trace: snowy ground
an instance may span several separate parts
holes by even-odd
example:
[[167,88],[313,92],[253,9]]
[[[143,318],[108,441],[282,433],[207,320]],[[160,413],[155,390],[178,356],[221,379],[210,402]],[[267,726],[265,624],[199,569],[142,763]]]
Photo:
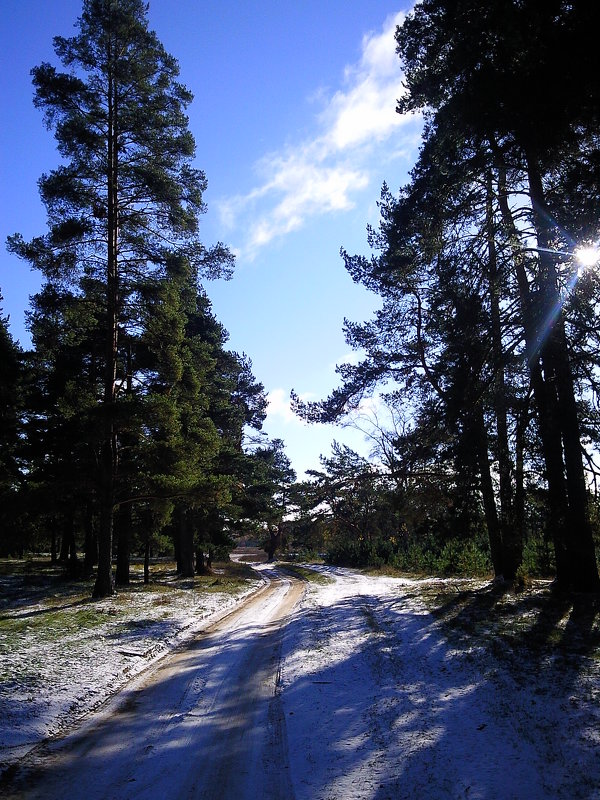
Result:
[[530,650],[519,664],[495,651],[485,636],[458,637],[454,645],[448,642],[448,621],[431,614],[423,598],[436,592],[436,582],[367,577],[344,570],[323,569],[335,582],[325,586],[312,587],[286,630],[281,688],[286,718],[292,776],[296,800],[455,798],[483,799],[600,798],[600,692],[599,653],[578,656],[573,664],[550,654],[536,659]]
[[[185,653],[154,684],[154,694],[165,707],[158,715],[151,695],[140,695],[139,705],[147,715],[121,714],[137,742],[131,744],[116,725],[99,732],[95,750],[118,753],[114,766],[109,758],[101,763],[111,792],[95,784],[85,797],[140,798],[141,775],[149,791],[159,785],[171,797],[255,797],[239,776],[256,781],[271,751],[284,778],[278,786],[262,786],[260,796],[281,800],[459,800],[600,799],[600,652],[598,648],[598,613],[586,613],[569,602],[538,603],[538,597],[504,600],[493,592],[480,592],[483,583],[370,577],[347,570],[316,567],[329,582],[309,584],[302,600],[280,625],[274,598],[266,605],[255,604],[229,629]],[[0,656],[0,669],[15,664],[12,684],[3,677],[0,698],[0,733],[7,752],[72,723],[75,715],[95,706],[153,658],[205,624],[207,615],[223,615],[234,601],[231,595],[212,595],[210,605],[199,593],[197,609],[187,604],[177,611],[150,599],[134,611],[127,625],[110,620],[110,599],[104,620],[93,637],[79,641],[74,623],[69,646],[39,653],[33,646]],[[62,765],[74,771],[79,784],[87,771],[76,748],[53,771],[63,781]],[[244,697],[260,654],[258,703],[266,710],[260,714]],[[253,658],[232,670],[227,668],[247,645],[255,648]],[[204,774],[202,791],[194,772],[214,769],[222,776],[214,787]],[[225,784],[235,770],[235,752],[243,753],[230,793]],[[233,695],[227,683],[229,673],[240,673]],[[181,700],[166,694],[181,679]],[[250,753],[261,752],[260,763],[249,769]],[[174,786],[185,768],[185,794]],[[152,732],[149,745],[143,738],[144,718]],[[265,740],[247,749],[259,728]],[[90,758],[101,757],[89,746]]]
[[234,607],[263,583],[262,578],[243,582],[228,591],[220,591],[218,573],[204,590],[189,590],[183,581],[166,580],[155,584],[150,590],[123,592],[100,602],[90,602],[88,589],[70,596],[62,591],[50,596],[45,585],[36,583],[29,591],[31,602],[22,602],[22,594],[5,575],[1,580],[3,601],[0,611],[0,773],[45,738],[61,733],[102,704],[134,677]]

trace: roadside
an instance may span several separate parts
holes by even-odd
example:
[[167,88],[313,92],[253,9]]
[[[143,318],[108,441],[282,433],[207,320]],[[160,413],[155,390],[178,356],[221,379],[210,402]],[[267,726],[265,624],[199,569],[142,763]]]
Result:
[[548,602],[543,585],[525,596],[500,598],[498,590],[483,581],[373,577],[349,570],[321,567],[320,572],[334,581],[324,585],[313,584],[287,627],[283,650],[281,691],[286,718],[295,800],[413,800],[417,797],[441,799],[567,800],[600,798],[600,764],[598,757],[600,722],[600,656],[597,609],[583,615],[583,598],[568,601]]
[[154,566],[153,583],[144,587],[140,567],[134,567],[131,586],[120,590],[114,597],[91,602],[91,588],[84,582],[67,582],[56,579],[56,570],[34,565],[16,575],[1,574],[2,598],[0,606],[0,774],[42,740],[62,733],[123,688],[130,680],[186,641],[209,623],[213,623],[259,589],[266,580],[245,565],[235,563],[216,565],[214,574],[189,580],[177,578],[173,564]]
[[136,679],[97,714],[90,715],[67,736],[48,741],[30,752],[4,787],[6,798],[60,800],[66,796],[98,800],[109,798],[151,800],[157,797],[198,798],[205,800],[277,800],[293,798],[288,769],[288,751],[277,691],[282,635],[289,614],[305,591],[305,584],[281,574],[274,565],[262,566],[268,582],[241,604]]
[[[49,778],[40,797],[64,797],[67,771],[75,794],[86,797],[149,798],[161,795],[242,800],[259,796],[278,800],[411,800],[421,796],[436,800],[543,800],[599,800],[600,764],[597,757],[600,726],[600,618],[597,598],[554,598],[545,583],[519,595],[504,595],[498,587],[480,580],[394,578],[323,566],[290,567],[297,577],[308,578],[316,571],[321,580],[302,584],[281,574],[288,566],[261,565],[271,583],[249,585],[227,601],[238,606],[213,610],[212,621],[206,616],[184,630],[184,637],[200,631],[204,634],[139,676],[99,716],[91,715],[67,740],[50,742],[28,759]],[[110,618],[97,628],[104,633],[98,653],[140,652],[147,635],[148,607],[128,627],[131,639]],[[93,664],[81,658],[72,662],[80,672],[73,684],[77,690],[92,683],[89,677],[115,662]],[[66,671],[49,690],[68,695],[72,688]],[[184,620],[203,611],[189,612],[193,592],[188,592]],[[161,624],[167,624],[174,609],[165,605]],[[65,649],[73,653],[77,639]]]

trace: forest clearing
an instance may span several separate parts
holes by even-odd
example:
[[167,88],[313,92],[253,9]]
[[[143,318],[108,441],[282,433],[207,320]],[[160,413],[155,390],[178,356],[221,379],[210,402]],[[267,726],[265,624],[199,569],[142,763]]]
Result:
[[[169,796],[173,797],[374,798],[599,798],[600,772],[597,755],[600,708],[600,629],[595,604],[552,595],[550,583],[539,582],[517,595],[485,580],[377,577],[351,570],[312,565],[310,583],[285,578],[285,569],[262,564],[257,579],[238,581],[234,595],[208,585],[201,590],[149,588],[120,603],[118,595],[95,605],[41,596],[3,608],[1,727],[4,765],[3,789],[11,797],[64,797],[70,784],[86,798]],[[13,658],[34,637],[36,613],[46,620],[61,618],[64,631],[37,651],[38,660]],[[25,618],[31,621],[11,655],[7,650],[7,623]],[[69,630],[68,620],[75,608],[93,610],[103,621]]]

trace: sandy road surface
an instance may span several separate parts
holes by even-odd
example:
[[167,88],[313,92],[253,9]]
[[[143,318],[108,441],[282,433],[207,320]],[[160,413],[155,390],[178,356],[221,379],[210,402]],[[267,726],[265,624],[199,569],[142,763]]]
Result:
[[268,568],[272,583],[252,599],[121,695],[121,703],[65,740],[39,748],[28,758],[29,770],[7,797],[90,800],[218,798],[222,800],[494,800],[600,800],[600,693],[600,667],[595,651],[565,660],[555,652],[518,647],[510,658],[498,654],[483,630],[467,638],[451,637],[440,619],[429,611],[425,595],[444,581],[373,577],[349,570],[314,566],[328,581],[305,587]]
[[278,682],[284,621],[305,590],[303,584],[272,569],[263,571],[270,583],[239,608],[200,635],[190,646],[164,661],[160,667],[138,682],[112,712],[90,720],[83,728],[63,740],[45,745],[32,754],[8,797],[15,798],[83,798],[87,800],[167,797],[208,799],[293,798]]

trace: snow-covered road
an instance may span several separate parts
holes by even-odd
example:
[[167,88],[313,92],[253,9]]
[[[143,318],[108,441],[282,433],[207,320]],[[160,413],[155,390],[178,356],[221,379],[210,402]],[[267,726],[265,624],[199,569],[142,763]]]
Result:
[[321,567],[329,583],[305,586],[269,568],[263,568],[271,582],[250,600],[132,686],[96,717],[70,736],[34,750],[10,797],[127,800],[131,798],[218,798],[224,800],[491,800],[600,799],[598,668],[590,661],[580,661],[571,669],[555,659],[524,662],[522,676],[501,661],[475,636],[470,645],[450,643],[439,619],[429,613],[422,595],[437,582],[367,576],[347,570]]
[[348,570],[326,567],[321,569],[335,582],[311,590],[287,628],[283,655],[282,690],[295,800],[555,800],[600,799],[598,673],[565,672],[558,661],[522,664],[522,674],[516,676],[475,637],[470,648],[451,646],[439,622],[427,609],[422,592],[435,586],[436,581],[365,576]]
[[52,742],[32,752],[11,796],[60,800],[66,797],[96,800],[103,798],[153,798],[209,798],[217,800],[292,797],[285,760],[287,756],[278,683],[283,623],[305,589],[302,583],[279,574],[276,569],[262,570],[270,582],[241,607],[220,621],[121,695],[102,714],[65,739]]

